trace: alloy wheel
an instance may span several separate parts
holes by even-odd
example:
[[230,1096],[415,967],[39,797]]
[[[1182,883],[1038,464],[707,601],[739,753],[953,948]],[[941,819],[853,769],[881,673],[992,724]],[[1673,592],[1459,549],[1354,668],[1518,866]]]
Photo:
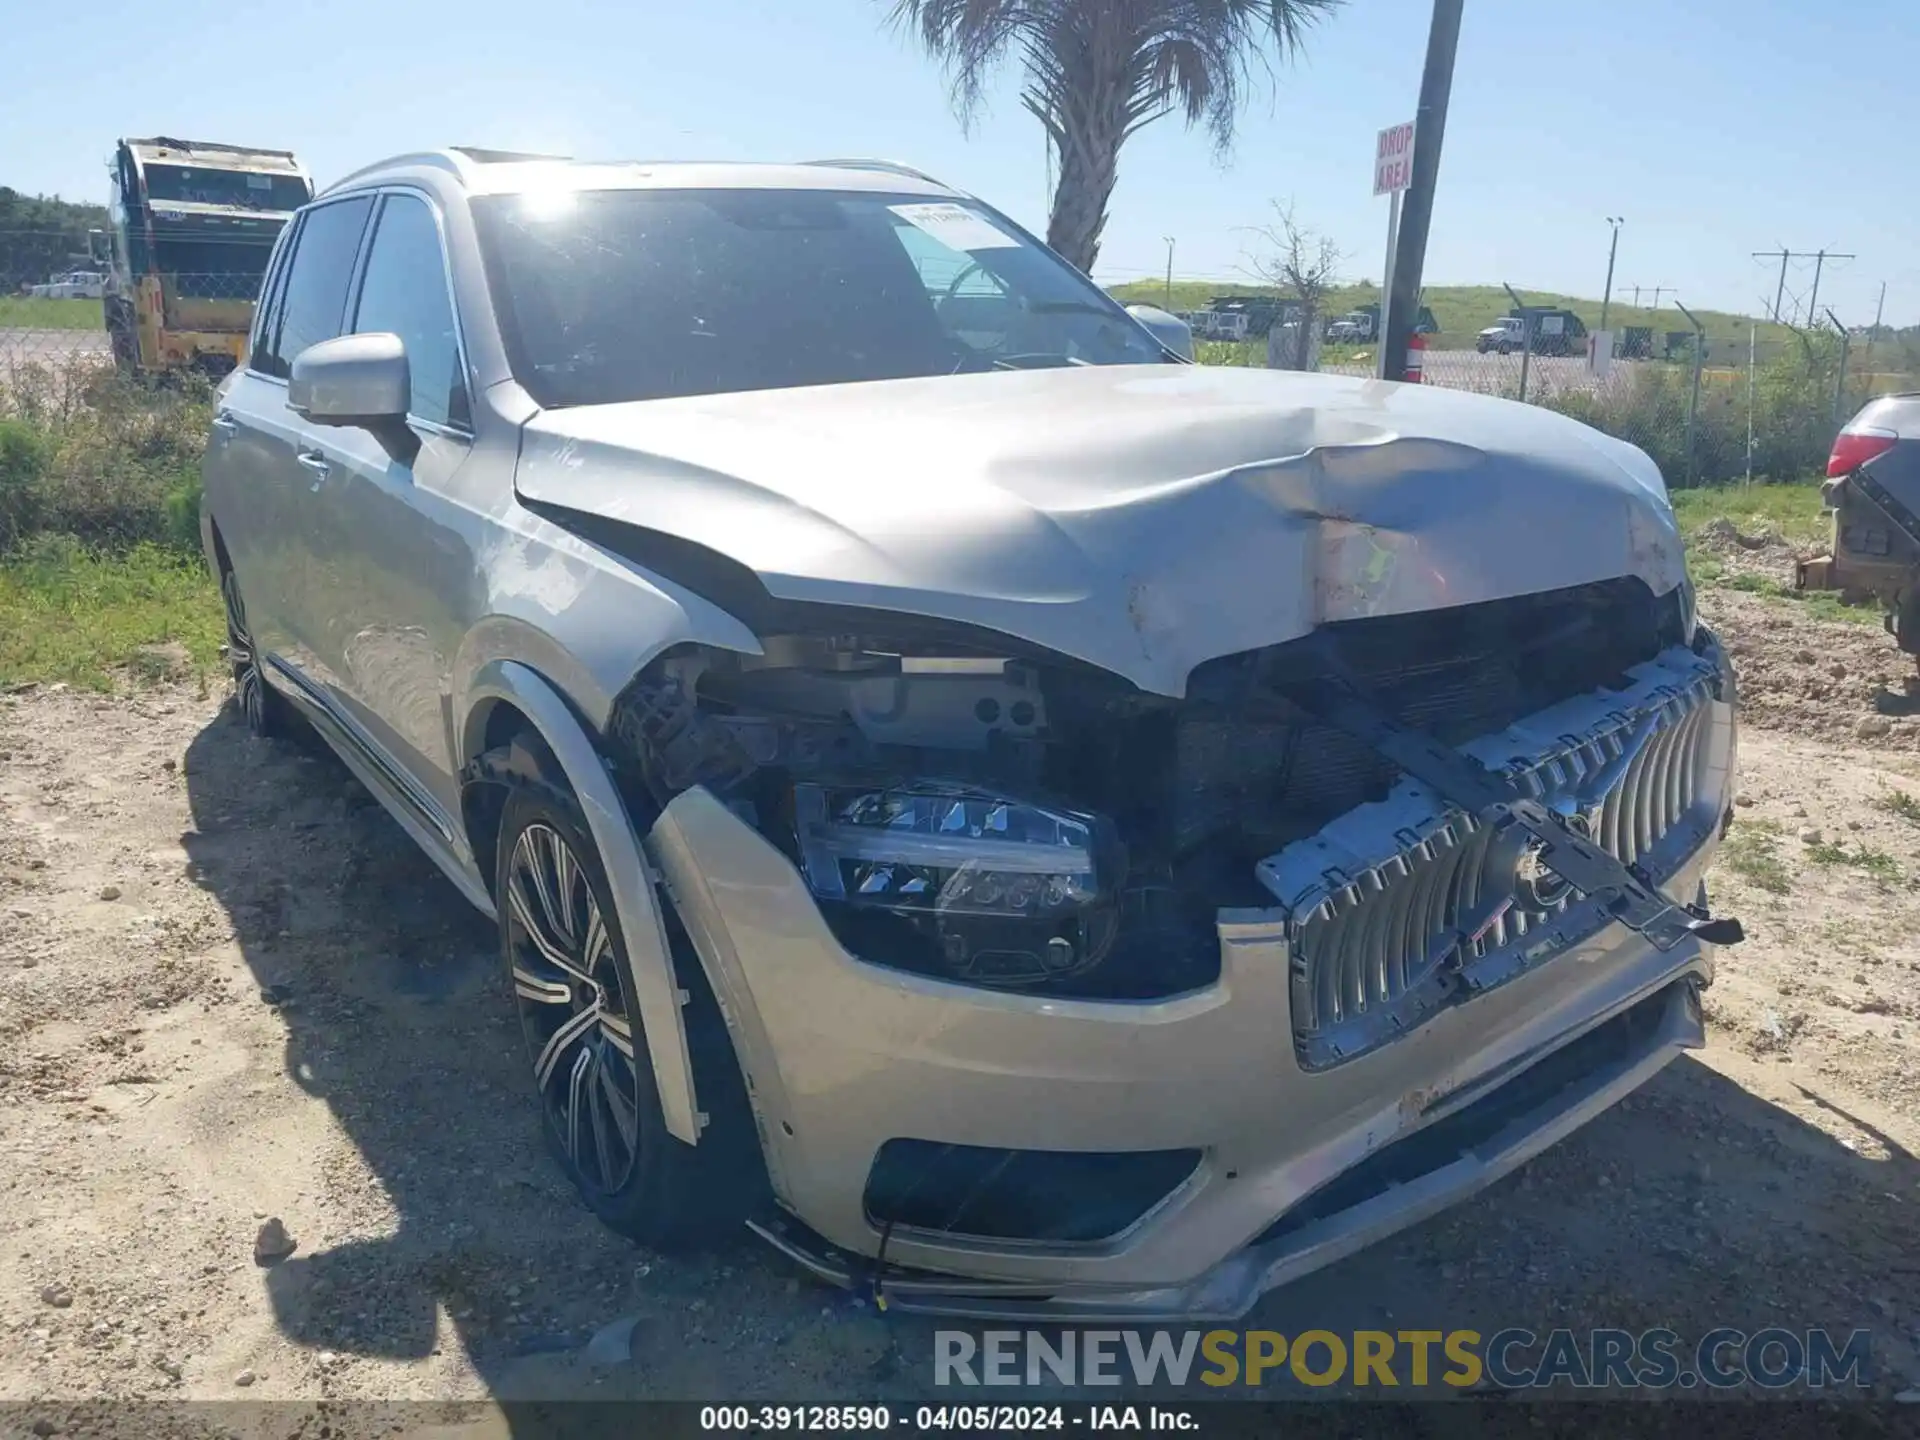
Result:
[[514,990],[528,1050],[547,1121],[581,1183],[607,1195],[626,1185],[639,1158],[641,1098],[628,998],[618,951],[584,869],[564,836],[538,821],[520,831],[509,857],[504,916]]

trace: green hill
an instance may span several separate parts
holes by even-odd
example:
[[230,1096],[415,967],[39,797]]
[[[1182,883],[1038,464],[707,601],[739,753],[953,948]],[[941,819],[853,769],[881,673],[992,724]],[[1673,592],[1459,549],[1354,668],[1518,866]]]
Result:
[[[1427,288],[1425,297],[1447,342],[1463,344],[1512,308],[1504,290],[1497,286],[1439,286]],[[1231,282],[1174,280],[1170,308],[1179,311],[1204,309],[1213,296],[1235,294],[1277,294],[1273,287]],[[1651,326],[1658,334],[1691,328],[1683,315],[1669,305],[1656,310],[1622,304],[1617,292],[1608,312],[1608,324],[1617,331],[1629,326]],[[1751,321],[1746,317],[1723,312],[1695,309],[1708,335],[1710,354],[1726,354],[1736,344],[1745,346]],[[1600,300],[1521,288],[1518,292],[1527,303],[1567,308],[1580,316],[1590,329],[1598,327]],[[1167,304],[1167,288],[1163,282],[1144,280],[1111,287],[1109,292],[1125,303]],[[1334,290],[1327,309],[1329,318],[1363,303],[1379,300],[1379,285],[1363,282]],[[1789,335],[1787,327],[1761,321],[1758,338],[1763,346]]]

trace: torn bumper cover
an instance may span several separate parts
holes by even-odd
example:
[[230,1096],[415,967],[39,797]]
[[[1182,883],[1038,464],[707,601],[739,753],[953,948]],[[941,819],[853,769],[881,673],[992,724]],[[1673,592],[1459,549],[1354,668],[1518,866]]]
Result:
[[[1697,990],[1712,979],[1712,948],[1739,932],[1667,897],[1696,895],[1731,798],[1734,739],[1732,672],[1706,636],[1634,667],[1624,684],[1564,701],[1454,752],[1401,729],[1339,682],[1291,697],[1382,750],[1407,773],[1390,790],[1260,863],[1272,908],[1219,911],[1219,978],[1196,990],[1153,1000],[1112,1001],[986,990],[866,962],[839,944],[791,860],[702,787],[667,805],[648,847],[712,977],[746,1074],[772,1182],[785,1213],[756,1228],[822,1277],[882,1289],[892,1305],[977,1316],[1239,1316],[1263,1293],[1443,1209],[1525,1161],[1628,1093],[1702,1036]],[[1114,1188],[1138,1193],[1099,1224],[1020,1228],[991,1215],[993,1194],[1024,1174],[1029,1204],[1051,1192],[1068,1208],[1101,1187],[1073,1184],[1061,1147],[1113,1161]],[[916,1187],[953,1197],[947,1212],[914,1202]],[[881,1174],[902,1154],[921,1167],[919,1177]]]

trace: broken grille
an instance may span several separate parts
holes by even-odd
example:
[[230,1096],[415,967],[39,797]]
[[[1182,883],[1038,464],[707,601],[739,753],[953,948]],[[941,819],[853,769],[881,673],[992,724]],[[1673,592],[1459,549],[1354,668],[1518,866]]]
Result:
[[[1362,1053],[1411,1028],[1457,995],[1490,989],[1593,932],[1605,918],[1542,865],[1517,828],[1497,834],[1468,814],[1445,807],[1414,781],[1404,779],[1384,801],[1360,807],[1260,865],[1262,881],[1287,903],[1292,924],[1292,1000],[1296,1047],[1303,1066],[1316,1070]],[[1639,865],[1658,884],[1704,841],[1712,825],[1716,665],[1680,649],[1639,668],[1630,689],[1566,702],[1462,749],[1562,814],[1622,861]]]

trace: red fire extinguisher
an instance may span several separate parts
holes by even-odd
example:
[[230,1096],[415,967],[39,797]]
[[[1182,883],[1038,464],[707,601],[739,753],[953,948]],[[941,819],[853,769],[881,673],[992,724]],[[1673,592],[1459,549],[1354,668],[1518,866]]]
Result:
[[1404,379],[1406,383],[1423,383],[1423,353],[1426,346],[1424,335],[1418,332],[1408,335]]

